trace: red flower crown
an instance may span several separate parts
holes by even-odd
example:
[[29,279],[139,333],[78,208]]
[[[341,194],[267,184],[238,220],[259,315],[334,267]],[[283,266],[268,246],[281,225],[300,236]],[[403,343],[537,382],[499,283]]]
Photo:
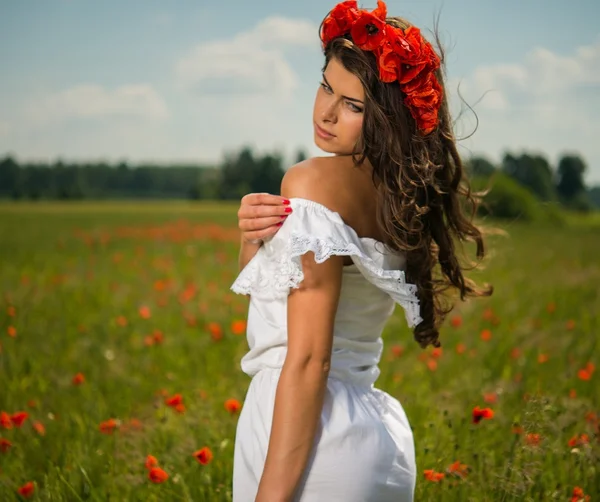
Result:
[[425,136],[433,131],[438,123],[438,114],[442,101],[442,89],[435,75],[435,71],[440,67],[440,60],[430,44],[422,37],[418,28],[410,25],[405,31],[386,23],[387,7],[383,1],[378,0],[376,9],[370,12],[358,8],[355,0],[340,2],[330,12],[323,22],[321,32],[322,48],[325,49],[331,40],[349,34],[356,46],[365,51],[372,51],[376,57],[380,80],[387,83],[398,81],[401,89],[405,95],[404,102],[416,122],[418,128]]

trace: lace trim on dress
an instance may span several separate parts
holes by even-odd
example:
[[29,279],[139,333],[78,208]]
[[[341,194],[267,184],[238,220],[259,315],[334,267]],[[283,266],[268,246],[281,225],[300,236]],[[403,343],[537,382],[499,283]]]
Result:
[[416,285],[406,283],[404,270],[386,270],[380,267],[356,244],[337,239],[330,236],[325,239],[293,231],[290,235],[286,250],[267,262],[263,260],[259,267],[258,252],[242,271],[231,287],[232,291],[238,294],[248,294],[265,299],[275,299],[289,294],[289,289],[299,287],[304,278],[300,257],[309,251],[313,252],[316,263],[321,263],[334,255],[356,257],[355,264],[372,284],[386,292],[399,304],[403,307],[409,328],[421,323],[419,304]]

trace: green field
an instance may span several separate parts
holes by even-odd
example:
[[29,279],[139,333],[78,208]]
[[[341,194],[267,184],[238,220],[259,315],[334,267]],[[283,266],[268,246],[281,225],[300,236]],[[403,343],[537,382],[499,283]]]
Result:
[[[250,379],[240,371],[239,361],[247,349],[243,331],[248,300],[228,291],[238,272],[237,204],[194,204],[185,202],[0,204],[0,422],[0,501],[20,500],[19,488],[33,481],[32,500],[49,501],[177,501],[230,501],[234,433],[238,414],[235,399],[242,404]],[[468,276],[494,284],[494,296],[458,304],[442,330],[442,351],[421,350],[412,339],[399,306],[384,332],[385,347],[377,386],[401,400],[413,427],[419,468],[416,501],[569,501],[577,486],[594,501],[600,494],[600,386],[598,380],[600,317],[600,220],[596,217],[586,221],[570,217],[568,226],[531,226],[514,222],[500,225],[509,235],[490,237],[487,242],[492,253],[485,269]],[[153,455],[169,479],[159,484],[150,480],[146,456]],[[473,408],[491,408],[494,416],[473,424]],[[181,394],[183,407],[168,406],[167,400]],[[213,458],[198,454],[206,446]]]

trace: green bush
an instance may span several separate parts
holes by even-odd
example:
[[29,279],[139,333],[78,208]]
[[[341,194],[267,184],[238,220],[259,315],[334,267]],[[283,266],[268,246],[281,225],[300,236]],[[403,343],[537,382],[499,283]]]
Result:
[[543,213],[538,201],[531,192],[503,173],[496,173],[489,178],[475,177],[471,180],[471,186],[473,191],[480,191],[490,188],[489,192],[483,199],[478,211],[478,215],[507,219],[518,219],[526,221],[537,221],[543,218]]

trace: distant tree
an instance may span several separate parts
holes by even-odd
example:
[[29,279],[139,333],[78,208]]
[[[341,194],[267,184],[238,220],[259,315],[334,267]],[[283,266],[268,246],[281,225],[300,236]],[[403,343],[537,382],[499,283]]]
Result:
[[542,201],[551,201],[556,200],[556,192],[554,187],[552,170],[548,161],[543,157],[539,155],[532,156],[527,154],[523,154],[517,157],[507,153],[503,156],[502,167],[502,171],[520,184],[528,189]]
[[265,192],[273,194],[279,194],[282,179],[284,175],[284,171],[282,167],[282,156],[277,154],[271,155],[267,154],[261,159],[256,162],[255,174],[252,180],[251,187],[251,192]]
[[15,198],[20,198],[23,194],[22,179],[19,166],[11,156],[7,156],[0,161],[0,195],[9,195]]
[[558,180],[556,188],[561,198],[567,202],[573,199],[578,195],[585,191],[585,186],[583,177],[586,169],[584,161],[578,155],[566,155],[560,158],[558,166]]
[[219,198],[228,200],[239,199],[251,191],[251,184],[255,165],[253,153],[250,148],[245,147],[238,153],[227,152],[224,157],[224,161],[221,168],[221,184],[219,188]]
[[245,147],[236,155],[230,153],[226,154],[221,170],[220,198],[227,199],[239,199],[248,193],[257,192],[279,193],[281,181],[284,175],[281,154],[266,155],[261,158],[255,156],[250,148]]
[[469,176],[488,177],[496,172],[496,166],[487,159],[483,157],[474,156],[469,159],[465,160],[465,168],[469,175]]
[[302,162],[308,158],[307,154],[306,153],[303,149],[300,149],[297,151],[295,163],[299,163]]
[[198,177],[198,181],[190,188],[189,197],[192,199],[211,200],[215,200],[219,199],[221,180],[221,169],[205,169]]
[[593,206],[597,208],[598,209],[600,209],[600,185],[592,187],[591,187],[588,192],[588,198]]

